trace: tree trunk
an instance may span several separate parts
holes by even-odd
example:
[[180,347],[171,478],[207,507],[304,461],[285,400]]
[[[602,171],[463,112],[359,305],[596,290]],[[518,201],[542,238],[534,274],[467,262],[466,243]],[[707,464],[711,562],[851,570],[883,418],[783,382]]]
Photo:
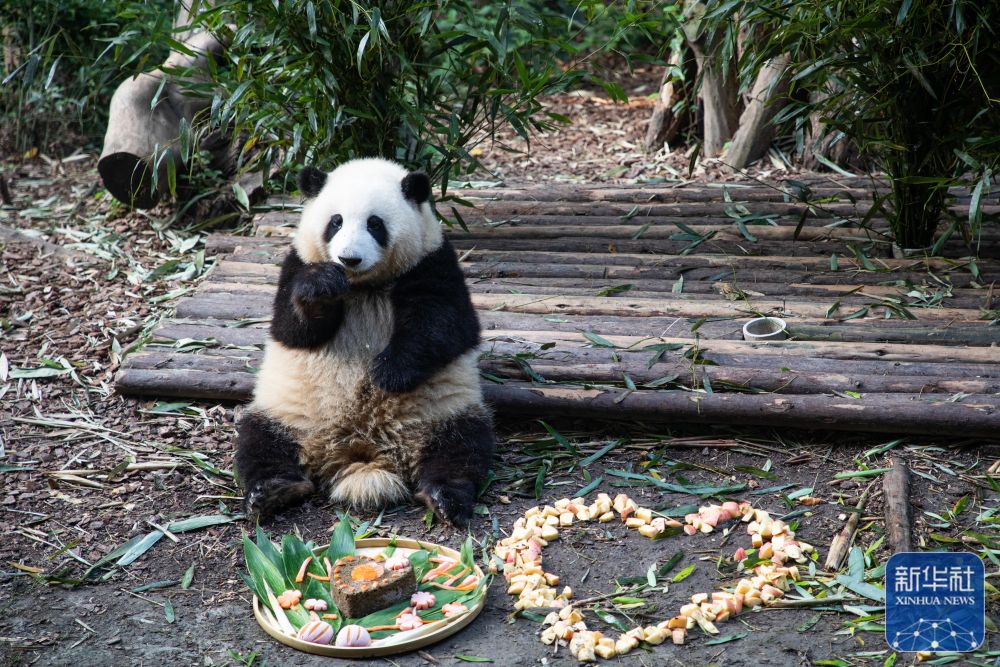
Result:
[[647,129],[644,145],[646,151],[654,152],[673,141],[691,117],[689,102],[697,72],[696,63],[688,49],[681,49],[672,53],[662,81],[658,97]]
[[688,42],[694,53],[701,82],[700,92],[702,100],[703,134],[703,155],[707,157],[715,157],[721,154],[726,144],[732,137],[738,126],[739,112],[738,86],[735,69],[731,62],[723,62],[715,52],[715,47],[712,42],[715,35],[703,35],[696,40]]
[[760,71],[754,84],[749,103],[741,115],[738,128],[723,157],[723,161],[734,169],[741,169],[765,155],[774,135],[773,119],[784,105],[789,87],[789,81],[785,75],[789,62],[789,56],[782,56],[771,61]]
[[[803,149],[802,161],[803,167],[812,170],[824,170],[829,168],[815,156],[819,155],[840,167],[849,167],[858,162],[858,153],[855,145],[840,131],[828,129],[821,119],[821,114],[815,112],[810,115],[810,123],[807,129]],[[828,92],[820,91],[810,92],[810,99],[814,104],[828,96]]]
[[[184,43],[195,55],[191,56],[177,51],[171,52],[162,68],[126,80],[119,86],[111,100],[108,125],[98,169],[105,186],[114,197],[126,205],[142,208],[151,207],[168,188],[168,174],[171,169],[176,173],[182,172],[181,159],[176,145],[180,136],[182,118],[190,125],[198,112],[208,108],[211,100],[186,94],[184,83],[164,71],[172,68],[206,70],[209,57],[220,55],[224,46],[212,35],[205,32],[188,33]],[[174,27],[189,25],[189,14],[199,2],[192,0],[182,4]],[[228,141],[216,149],[220,154],[229,152]],[[192,74],[188,81],[206,80],[203,74]],[[153,171],[157,176],[154,184]]]

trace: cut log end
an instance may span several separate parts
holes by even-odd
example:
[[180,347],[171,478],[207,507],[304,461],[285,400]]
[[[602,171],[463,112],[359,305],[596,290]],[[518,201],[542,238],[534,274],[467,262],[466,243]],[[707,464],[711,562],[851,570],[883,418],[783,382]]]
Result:
[[158,202],[158,194],[152,187],[151,170],[145,160],[131,153],[125,152],[117,152],[103,156],[98,163],[98,171],[108,191],[119,201],[134,208],[151,208]]

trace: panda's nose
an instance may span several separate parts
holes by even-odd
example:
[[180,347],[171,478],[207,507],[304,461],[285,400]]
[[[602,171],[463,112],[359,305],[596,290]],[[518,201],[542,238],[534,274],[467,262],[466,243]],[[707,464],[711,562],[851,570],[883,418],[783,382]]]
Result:
[[350,267],[354,267],[358,266],[361,262],[363,258],[357,257],[352,257],[338,256],[338,259],[346,266]]

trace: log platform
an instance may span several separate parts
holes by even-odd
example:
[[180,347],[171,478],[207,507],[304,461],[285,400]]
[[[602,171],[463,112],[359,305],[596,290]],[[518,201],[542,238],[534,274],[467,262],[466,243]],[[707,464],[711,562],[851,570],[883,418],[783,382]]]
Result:
[[[873,192],[866,181],[820,179],[795,185],[727,184],[592,187],[556,186],[451,192],[468,204],[441,203],[440,212],[458,223],[447,233],[458,252],[484,329],[481,364],[484,392],[499,412],[655,421],[772,426],[1000,438],[1000,288],[1000,228],[985,231],[976,257],[958,236],[940,242],[936,256],[892,259],[884,221],[864,218]],[[177,304],[175,316],[164,321],[144,349],[126,358],[116,384],[123,394],[242,401],[250,397],[265,338],[279,267],[298,216],[296,200],[279,200],[255,217],[254,236],[211,236],[207,244],[217,263],[197,289]],[[742,324],[759,315],[781,316],[789,324],[790,340],[760,343],[742,341]]]

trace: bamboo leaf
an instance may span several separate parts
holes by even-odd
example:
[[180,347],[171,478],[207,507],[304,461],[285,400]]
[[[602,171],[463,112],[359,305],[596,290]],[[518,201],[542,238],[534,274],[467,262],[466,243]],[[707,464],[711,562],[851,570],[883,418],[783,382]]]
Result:
[[331,535],[331,541],[325,554],[332,564],[342,557],[355,554],[355,544],[354,533],[348,517],[344,514]]

